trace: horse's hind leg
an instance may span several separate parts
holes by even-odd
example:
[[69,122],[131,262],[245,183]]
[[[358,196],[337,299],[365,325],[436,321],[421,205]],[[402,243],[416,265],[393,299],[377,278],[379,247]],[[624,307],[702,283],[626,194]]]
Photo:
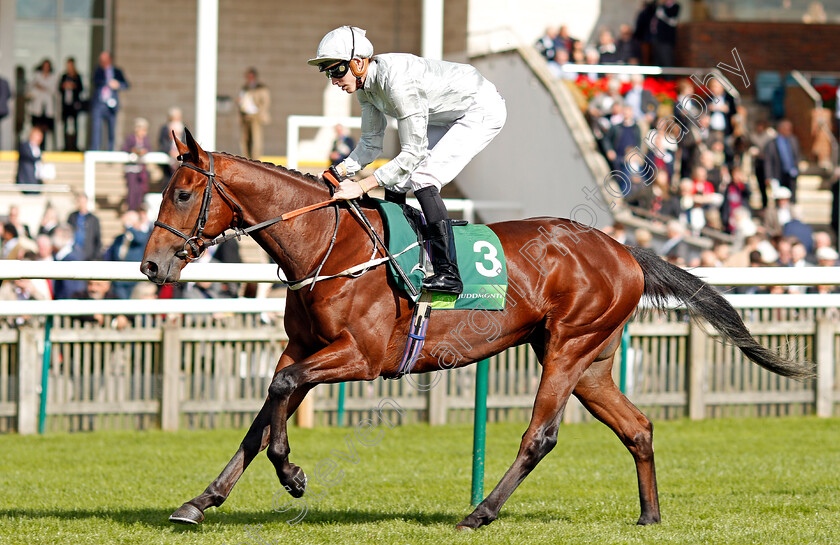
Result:
[[652,425],[648,418],[621,393],[611,376],[614,352],[592,364],[583,375],[574,390],[574,394],[590,412],[593,416],[613,430],[632,455],[636,465],[641,508],[641,514],[637,524],[642,525],[661,522],[660,511],[654,461],[652,434]]
[[[488,524],[496,519],[503,504],[538,463],[556,445],[558,430],[562,417],[562,413],[575,385],[590,362],[594,360],[597,353],[591,351],[587,353],[576,350],[576,354],[570,357],[560,355],[559,350],[562,342],[558,335],[550,340],[543,359],[543,371],[534,406],[531,420],[528,428],[523,436],[518,454],[514,462],[494,489],[479,505],[474,511],[456,526],[460,529],[476,528]],[[588,339],[575,338],[575,342],[583,342],[589,346],[597,346],[600,341],[592,336]]]
[[[221,505],[227,498],[238,480],[253,459],[268,445],[269,437],[272,406],[271,401],[267,399],[249,429],[235,454],[217,478],[198,496],[185,503],[170,516],[170,521],[185,524],[198,524],[204,520],[204,512],[208,507]],[[290,401],[290,415],[304,398],[308,390],[295,393]]]

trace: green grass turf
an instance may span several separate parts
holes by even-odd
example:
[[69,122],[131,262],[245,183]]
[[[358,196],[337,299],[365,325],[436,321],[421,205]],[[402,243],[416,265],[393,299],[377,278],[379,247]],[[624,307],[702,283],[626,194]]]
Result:
[[[186,432],[109,432],[48,435],[44,437],[0,436],[0,544],[259,544],[245,529],[258,525],[262,543],[376,543],[459,544],[532,543],[757,544],[840,543],[840,420],[805,418],[658,423],[655,440],[663,524],[637,528],[639,506],[632,458],[609,430],[597,423],[561,427],[559,443],[508,501],[496,522],[475,532],[457,532],[453,526],[469,512],[471,426],[428,427],[419,424],[387,430],[380,443],[366,448],[353,439],[359,459],[356,464],[330,456],[331,449],[347,450],[345,438],[350,429],[291,430],[292,460],[311,474],[319,461],[332,457],[344,473],[343,480],[312,505],[304,521],[291,527],[286,522],[293,514],[272,511],[272,499],[280,486],[264,453],[257,458],[222,507],[208,510],[206,522],[196,527],[173,526],[166,519],[175,508],[204,489],[229,459],[244,433],[238,430]],[[486,491],[491,490],[515,456],[524,424],[495,424],[488,427]],[[286,503],[288,496],[278,495],[278,504]]]

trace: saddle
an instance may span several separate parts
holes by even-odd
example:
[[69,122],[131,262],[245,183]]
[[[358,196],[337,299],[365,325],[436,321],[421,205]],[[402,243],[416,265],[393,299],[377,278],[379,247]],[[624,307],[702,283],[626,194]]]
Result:
[[[385,229],[385,243],[419,293],[418,297],[414,298],[415,304],[406,346],[395,379],[410,373],[423,347],[432,309],[467,310],[503,310],[506,301],[507,275],[503,249],[496,234],[486,226],[469,224],[465,221],[453,221],[458,264],[465,290],[459,295],[421,291],[422,280],[432,269],[422,235],[425,222],[422,212],[410,206],[373,199],[382,216]],[[411,298],[410,292],[393,266],[389,262],[389,271],[394,282]]]
[[[503,248],[496,234],[485,225],[472,225],[464,220],[453,222],[459,271],[465,288],[460,295],[454,295],[431,292],[432,309],[475,310],[504,310],[507,285],[507,274]],[[431,267],[428,261],[428,250],[424,244],[422,234],[425,221],[421,212],[410,206],[372,199],[380,212],[385,228],[385,243],[420,294],[422,280]],[[407,287],[389,263],[389,270],[399,288],[409,294]],[[420,299],[419,295],[411,298],[416,302]]]

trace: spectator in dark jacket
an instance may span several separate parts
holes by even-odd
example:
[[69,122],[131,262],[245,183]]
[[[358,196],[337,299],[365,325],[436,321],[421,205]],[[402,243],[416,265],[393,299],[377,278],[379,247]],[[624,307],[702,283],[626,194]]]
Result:
[[162,173],[162,182],[165,188],[178,164],[177,158],[179,154],[173,138],[173,134],[183,142],[185,126],[184,128],[182,109],[175,107],[168,109],[167,118],[167,122],[161,126],[158,135],[158,147],[159,151],[166,153],[170,156],[170,163],[161,165]]
[[100,223],[98,218],[89,210],[87,197],[83,192],[76,195],[77,210],[69,214],[68,223],[74,228],[75,238],[75,247],[82,260],[96,260],[100,259],[102,248]]
[[616,41],[616,51],[617,61],[622,64],[633,64],[638,65],[641,61],[641,47],[639,41],[634,37],[634,33],[630,26],[626,24],[622,24],[619,28],[619,37]]
[[619,60],[615,40],[610,30],[606,29],[602,29],[599,36],[599,43],[597,47],[601,64],[618,64]]
[[624,101],[626,105],[631,106],[633,110],[633,114],[643,133],[647,134],[649,130],[655,123],[659,103],[651,91],[644,88],[645,79],[643,75],[639,74],[635,74],[631,76],[632,87],[624,94]]
[[650,64],[650,52],[649,50],[651,38],[651,23],[653,19],[656,8],[656,0],[643,0],[641,8],[637,15],[633,37],[640,45],[642,51],[641,64],[647,65]]
[[[51,239],[55,261],[82,261],[82,258],[74,247],[74,235],[72,227],[68,224],[59,224],[52,230]],[[69,299],[75,293],[86,288],[86,282],[78,280],[65,280],[59,279],[52,282],[53,299]]]
[[120,107],[120,90],[128,89],[129,85],[120,68],[114,66],[110,53],[104,50],[99,57],[99,64],[94,72],[93,89],[91,97],[91,150],[102,149],[102,123],[106,121],[108,128],[108,142],[104,150],[114,150],[114,145],[117,113]]
[[[12,96],[10,87],[8,81],[4,78],[0,76],[0,123],[10,112],[8,104],[9,100]],[[2,141],[0,141],[0,149],[2,149]]]
[[535,47],[537,50],[546,60],[550,62],[555,60],[556,52],[555,46],[558,35],[558,31],[557,28],[551,26],[546,28],[545,33],[536,40]]
[[[33,127],[30,131],[28,139],[20,144],[18,159],[18,168],[16,178],[16,183],[21,184],[41,184],[40,169],[41,153],[40,146],[43,140],[43,132],[38,127]],[[33,194],[36,192],[25,192],[28,194]]]
[[562,48],[569,52],[570,57],[572,57],[575,49],[575,45],[579,41],[569,35],[568,27],[562,24],[555,39],[555,49],[558,50]]
[[782,235],[785,237],[794,237],[800,241],[808,254],[813,254],[814,245],[813,236],[814,233],[812,227],[801,220],[802,212],[799,204],[791,206],[791,218],[782,228]]
[[708,84],[709,97],[706,106],[707,110],[710,114],[710,131],[721,133],[724,137],[732,134],[733,130],[732,120],[737,111],[737,103],[734,97],[728,93],[722,83],[716,78],[711,78]]
[[[91,280],[86,283],[85,289],[75,292],[71,298],[83,300],[106,300],[119,299],[113,290],[110,281],[104,280]],[[108,324],[120,330],[124,329],[129,324],[129,320],[125,315],[109,316],[98,314],[92,315],[80,315],[74,319],[82,323],[95,323],[102,327]]]
[[765,161],[765,175],[768,180],[776,180],[780,186],[788,188],[791,193],[791,201],[796,202],[796,191],[799,163],[801,159],[800,143],[793,133],[793,125],[789,120],[783,119],[777,124],[777,136],[767,143],[764,151]]
[[83,110],[83,104],[81,98],[83,87],[82,79],[76,69],[75,59],[69,56],[66,60],[66,71],[61,77],[59,83],[62,109],[61,113],[64,130],[64,151],[79,151],[77,138],[78,134],[78,116]]
[[658,253],[672,263],[681,266],[687,266],[692,257],[692,253],[691,249],[684,239],[686,235],[686,230],[684,225],[678,220],[672,220],[667,223],[666,232],[667,240],[659,247]]
[[[114,239],[113,243],[106,251],[103,257],[107,261],[141,262],[146,246],[150,236],[151,232],[144,232],[139,229],[139,216],[136,210],[127,210],[122,216],[124,231]],[[133,288],[138,282],[130,281],[112,281],[112,289],[117,297],[121,299],[130,299]]]
[[676,41],[676,36],[680,5],[672,0],[659,0],[659,4],[656,8],[651,23],[651,36],[653,64],[657,66],[668,67],[674,66],[674,57]]
[[660,170],[657,174],[653,183],[648,185],[644,184],[626,198],[627,203],[650,212],[655,216],[661,216],[664,218],[675,218],[679,217],[681,212],[680,203],[680,198],[671,192],[668,173]]
[[624,158],[625,153],[628,148],[632,149],[641,145],[641,131],[635,120],[632,107],[625,105],[622,109],[622,118],[621,122],[612,126],[609,130],[604,140],[604,145],[608,160],[611,162],[614,169],[619,169]]
[[334,128],[335,132],[335,137],[329,157],[331,166],[336,166],[349,156],[355,147],[355,142],[349,134],[344,126],[340,124],[336,124]]

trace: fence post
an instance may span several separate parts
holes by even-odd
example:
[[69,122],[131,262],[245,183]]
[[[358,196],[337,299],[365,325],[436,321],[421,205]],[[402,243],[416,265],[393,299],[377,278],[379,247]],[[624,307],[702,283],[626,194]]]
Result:
[[630,367],[628,364],[628,357],[630,349],[630,343],[629,322],[624,325],[621,336],[620,347],[620,375],[619,388],[622,394],[627,395],[628,385],[628,375],[630,372]]
[[688,341],[689,348],[688,369],[689,382],[687,395],[688,399],[688,412],[690,420],[703,420],[706,415],[705,393],[706,387],[706,373],[707,361],[706,340],[707,336],[701,324],[692,321],[690,325]]
[[824,316],[817,319],[816,343],[816,351],[815,355],[817,366],[817,374],[815,398],[816,404],[816,413],[818,417],[829,417],[833,416],[834,402],[834,343],[836,332],[835,324],[828,317]]
[[20,435],[28,435],[37,433],[37,427],[39,403],[38,386],[40,379],[41,362],[39,360],[39,333],[33,326],[20,326],[18,344],[19,348],[18,357],[18,363],[17,430]]
[[299,428],[314,428],[315,421],[314,410],[315,405],[314,400],[318,386],[309,391],[299,405],[295,413],[296,423]]
[[49,376],[51,365],[51,332],[54,316],[47,316],[44,323],[44,340],[40,382],[41,386],[38,420],[38,434],[44,434],[46,425],[46,416],[49,380]]
[[337,426],[340,427],[344,426],[345,407],[346,389],[346,383],[343,382],[338,385],[337,412],[336,414]]
[[162,329],[162,388],[160,409],[161,413],[161,428],[165,431],[177,431],[179,427],[180,407],[181,350],[180,325],[177,321],[167,320]]
[[448,406],[447,395],[449,371],[440,371],[434,375],[429,375],[432,380],[436,374],[440,380],[429,389],[427,396],[427,407],[429,422],[431,426],[441,425],[445,425],[447,421]]
[[484,495],[485,440],[486,436],[487,403],[487,395],[489,368],[489,360],[485,359],[478,362],[476,369],[474,416],[473,454],[472,465],[471,505],[476,508],[483,499]]

